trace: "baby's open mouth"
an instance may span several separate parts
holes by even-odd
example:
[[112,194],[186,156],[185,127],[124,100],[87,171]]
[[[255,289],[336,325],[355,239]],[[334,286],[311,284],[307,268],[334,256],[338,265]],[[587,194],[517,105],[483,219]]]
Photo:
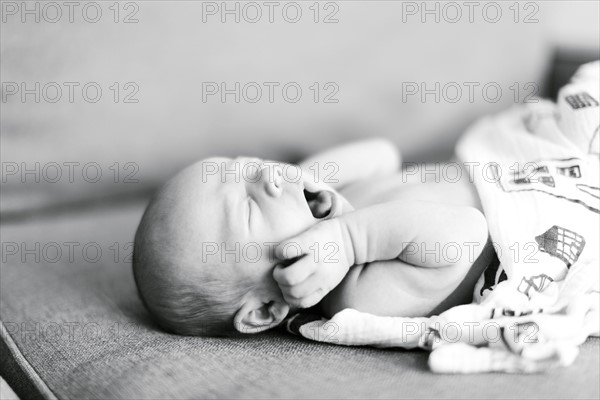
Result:
[[304,195],[306,199],[308,205],[314,217],[319,219],[324,218],[330,215],[334,208],[335,202],[335,198],[334,194],[330,191],[325,190],[321,190],[316,192],[312,192],[304,188]]

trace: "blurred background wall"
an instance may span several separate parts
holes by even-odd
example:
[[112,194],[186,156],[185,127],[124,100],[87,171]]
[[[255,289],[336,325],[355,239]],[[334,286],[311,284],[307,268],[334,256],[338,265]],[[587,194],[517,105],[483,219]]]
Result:
[[[40,22],[35,22],[36,2],[3,2],[1,33],[1,155],[3,166],[1,205],[4,217],[33,208],[142,192],[147,193],[185,165],[209,155],[251,155],[292,161],[336,143],[371,136],[385,136],[397,143],[406,160],[429,160],[449,157],[457,137],[479,116],[511,106],[533,94],[549,94],[546,83],[558,48],[583,60],[599,58],[599,1],[477,2],[472,10],[462,2],[422,2],[360,1],[316,2],[276,2],[271,23],[265,2],[193,2],[141,1],[116,3],[99,1],[101,16],[94,24],[96,6],[85,7],[88,2],[78,2],[70,23],[67,7],[58,2],[63,16],[53,24],[57,11],[38,2]],[[206,90],[224,83],[229,90],[234,88],[240,82],[239,104],[234,94],[209,96]],[[297,102],[287,101],[295,95],[291,88],[286,99],[281,89],[289,82],[303,91]],[[244,95],[242,88],[253,81],[262,88],[262,97],[256,103],[252,84]],[[274,97],[271,103],[264,81],[274,83]],[[238,23],[235,14],[222,14],[223,7],[240,10]],[[421,89],[435,89],[438,82],[440,90],[422,97]],[[61,167],[62,178],[55,181],[55,163]],[[54,101],[56,85],[61,86],[62,98]],[[255,3],[263,14],[258,22],[249,22],[257,17]],[[90,183],[99,167],[103,178]],[[82,170],[88,163],[96,163],[86,173]],[[88,83],[88,100],[81,89]],[[94,92],[98,86],[103,91],[99,99]],[[73,102],[69,101],[69,87],[73,87]],[[34,14],[23,13],[24,3]],[[494,87],[501,87],[501,95],[494,94]],[[463,91],[457,101],[456,86]],[[298,7],[303,14],[294,21]],[[34,91],[23,96],[23,88]],[[72,171],[74,183],[66,178]],[[23,175],[24,168],[35,172]]]

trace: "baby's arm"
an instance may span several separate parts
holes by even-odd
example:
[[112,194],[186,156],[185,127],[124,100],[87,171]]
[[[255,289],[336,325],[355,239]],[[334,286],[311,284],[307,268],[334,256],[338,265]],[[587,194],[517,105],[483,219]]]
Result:
[[[278,282],[284,296],[290,305],[301,307],[309,307],[317,303],[341,282],[350,267],[377,261],[399,259],[411,265],[398,266],[402,268],[427,267],[453,267],[459,275],[468,270],[472,262],[480,253],[487,237],[487,225],[484,217],[479,211],[471,207],[445,205],[437,203],[396,201],[377,205],[351,212],[332,219],[320,222],[299,235],[284,242],[277,249],[277,256],[283,259],[296,258],[298,253],[286,254],[286,249],[292,247],[299,250],[302,256],[288,267],[277,267],[274,271],[274,278]],[[332,257],[314,257],[314,248],[323,248],[333,242],[340,250]],[[441,250],[449,244],[457,244],[462,247],[460,256],[446,259]],[[358,285],[358,278],[350,283],[344,281],[347,293],[351,293],[354,285]]]
[[[487,239],[487,224],[484,215],[473,207],[448,205],[418,201],[397,201],[375,205],[339,216],[351,239],[354,258],[354,265],[377,261],[399,259],[413,265],[423,267],[442,267],[468,264],[482,249],[485,242],[479,243],[482,238]],[[440,256],[441,249],[449,245],[459,244],[463,250],[459,259],[446,259]],[[472,252],[467,251],[473,243],[477,243]]]
[[376,175],[390,174],[398,171],[400,164],[400,155],[395,145],[388,140],[379,138],[359,141],[336,147],[317,154],[301,162],[299,167],[315,176],[319,181],[329,184],[335,189],[339,189],[353,182]]

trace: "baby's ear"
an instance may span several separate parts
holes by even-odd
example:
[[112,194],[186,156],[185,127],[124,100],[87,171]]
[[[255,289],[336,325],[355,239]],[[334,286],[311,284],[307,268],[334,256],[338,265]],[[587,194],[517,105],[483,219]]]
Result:
[[250,299],[239,309],[234,317],[234,325],[236,330],[245,334],[259,333],[275,327],[283,321],[289,312],[289,305],[282,301],[276,300],[265,303],[257,299]]

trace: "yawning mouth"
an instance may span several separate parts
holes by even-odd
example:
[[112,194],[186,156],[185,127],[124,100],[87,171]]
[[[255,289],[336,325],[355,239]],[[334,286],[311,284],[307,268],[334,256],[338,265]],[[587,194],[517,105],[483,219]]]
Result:
[[325,190],[321,190],[316,192],[312,192],[304,188],[304,195],[311,212],[315,218],[321,219],[326,217],[333,213],[335,209],[336,201],[335,195],[330,191]]

